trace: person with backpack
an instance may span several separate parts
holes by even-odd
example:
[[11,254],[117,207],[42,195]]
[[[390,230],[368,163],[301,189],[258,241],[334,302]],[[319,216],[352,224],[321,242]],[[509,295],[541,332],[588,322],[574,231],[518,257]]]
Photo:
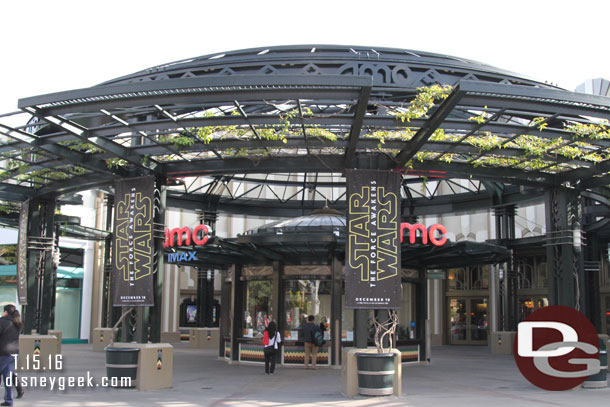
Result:
[[278,344],[281,343],[281,338],[280,334],[277,330],[276,322],[270,321],[267,326],[264,332],[263,338],[265,365],[265,374],[269,375],[273,375],[275,370],[276,362],[276,354],[279,348]]
[[319,346],[322,346],[324,342],[320,327],[314,323],[315,318],[314,315],[309,315],[307,319],[309,321],[303,325],[303,333],[305,352],[305,359],[304,363],[307,370],[309,366],[310,355],[311,357],[312,370],[316,370],[317,354]]
[[19,353],[19,337],[22,325],[20,316],[15,306],[7,303],[4,307],[0,321],[0,375],[2,375],[5,391],[4,401],[0,406],[13,406],[12,387],[9,380],[14,373],[15,365],[15,360],[13,355]]

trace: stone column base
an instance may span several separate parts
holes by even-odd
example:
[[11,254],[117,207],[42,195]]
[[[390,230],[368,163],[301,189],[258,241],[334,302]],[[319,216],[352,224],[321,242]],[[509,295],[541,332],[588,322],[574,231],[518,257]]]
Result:
[[20,335],[19,340],[19,354],[16,367],[18,371],[33,371],[38,372],[59,370],[63,368],[63,362],[61,359],[61,354],[57,352],[59,348],[58,339],[55,335],[41,335],[33,334],[31,335]]
[[[60,330],[48,330],[48,335],[52,335],[57,337],[58,341],[58,346],[57,353],[60,354],[61,354],[62,337],[62,331]],[[32,335],[38,334],[36,330],[32,330]]]
[[516,332],[512,331],[497,331],[491,333],[491,337],[490,346],[492,354],[498,354],[513,355],[513,348]]
[[173,332],[161,332],[161,342],[166,343],[177,343],[181,341],[181,333],[177,331]]
[[219,349],[220,333],[219,328],[190,328],[189,343],[189,348],[194,348]]
[[111,340],[112,334],[112,328],[95,328],[93,332],[93,336],[91,340],[90,340],[92,345],[93,351],[104,351],[105,347],[109,345]]

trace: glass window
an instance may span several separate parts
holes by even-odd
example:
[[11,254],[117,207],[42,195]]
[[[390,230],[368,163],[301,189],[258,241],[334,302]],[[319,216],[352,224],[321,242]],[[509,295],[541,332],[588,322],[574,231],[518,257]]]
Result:
[[399,341],[413,339],[418,339],[416,335],[416,285],[413,283],[403,283],[402,286],[401,307],[398,312],[399,322],[396,333],[396,340]]
[[605,286],[610,285],[610,269],[609,265],[610,249],[610,243],[608,243],[607,249],[602,250],[600,254],[601,255],[600,268],[600,285]]
[[344,281],[342,285],[341,316],[341,325],[342,329],[341,336],[341,341],[346,342],[350,342],[354,341],[354,330],[353,332],[354,324],[354,310],[345,308],[346,299],[345,296],[345,285]]
[[470,267],[471,281],[471,289],[477,290],[482,289],[489,289],[490,271],[490,265],[484,265],[477,267]]
[[548,285],[548,279],[546,267],[546,256],[531,256],[520,256],[517,262],[518,282],[520,289],[537,288],[546,288]]
[[463,290],[467,289],[466,282],[466,271],[462,268],[455,269],[448,269],[448,290]]
[[518,284],[519,288],[534,288],[534,273],[533,258],[529,257],[521,259],[518,263],[517,269],[518,275]]
[[243,323],[243,337],[262,337],[265,328],[269,321],[273,319],[272,300],[272,281],[248,281],[246,284],[246,295],[244,316]]
[[530,314],[539,309],[548,306],[548,299],[545,297],[520,297],[519,300],[519,313],[518,317],[520,322],[526,319]]
[[331,286],[331,281],[313,280],[289,280],[285,282],[285,328],[284,335],[285,339],[296,340],[302,335],[301,329],[309,315],[315,315],[315,323],[320,324],[323,329],[323,333],[326,340],[330,340]]
[[536,259],[536,287],[541,288],[547,288],[548,286],[547,269],[546,258],[543,256],[538,256]]

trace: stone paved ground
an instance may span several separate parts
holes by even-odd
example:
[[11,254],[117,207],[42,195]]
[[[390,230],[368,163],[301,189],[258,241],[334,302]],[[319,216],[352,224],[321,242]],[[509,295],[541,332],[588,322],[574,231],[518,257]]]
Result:
[[[610,405],[610,389],[590,390],[579,389],[563,392],[547,392],[530,385],[519,373],[512,358],[508,356],[491,355],[487,347],[433,347],[433,359],[430,365],[407,366],[403,371],[403,397],[360,397],[348,400],[340,394],[340,370],[327,368],[314,371],[297,368],[279,368],[274,376],[265,376],[261,366],[227,363],[217,358],[214,352],[203,350],[193,350],[181,344],[176,347],[174,357],[174,387],[168,390],[146,391],[95,388],[91,389],[70,389],[62,391],[39,388],[27,389],[25,397],[15,402],[15,406],[85,406],[89,407],[164,406],[176,407],[215,406],[295,406],[300,407],[319,406],[447,406],[451,407],[489,405],[493,407],[514,406],[583,406],[590,407]],[[104,353],[90,351],[90,345],[63,345],[65,368],[60,375],[67,376],[85,375],[88,370],[92,376],[99,378],[105,375]]]

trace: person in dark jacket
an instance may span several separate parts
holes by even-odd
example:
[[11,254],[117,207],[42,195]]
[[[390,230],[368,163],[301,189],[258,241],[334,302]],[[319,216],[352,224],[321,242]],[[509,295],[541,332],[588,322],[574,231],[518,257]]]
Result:
[[19,336],[22,325],[19,313],[14,305],[10,304],[4,306],[3,312],[0,318],[0,371],[5,387],[5,394],[4,401],[0,406],[13,406],[12,387],[9,380],[14,373],[15,363],[14,354],[18,354],[19,350]]
[[[17,399],[22,398],[24,394],[24,390],[18,376],[16,372],[13,372],[13,384],[17,392]],[[19,311],[15,309],[13,316],[14,321],[17,317],[20,321],[21,320]],[[16,365],[15,368],[17,367]]]
[[307,319],[309,321],[303,325],[303,335],[305,351],[305,359],[304,363],[307,370],[309,367],[309,361],[311,355],[312,369],[317,369],[316,365],[317,359],[318,346],[315,345],[314,338],[314,333],[320,330],[319,326],[314,323],[315,318],[314,315],[309,315]]

